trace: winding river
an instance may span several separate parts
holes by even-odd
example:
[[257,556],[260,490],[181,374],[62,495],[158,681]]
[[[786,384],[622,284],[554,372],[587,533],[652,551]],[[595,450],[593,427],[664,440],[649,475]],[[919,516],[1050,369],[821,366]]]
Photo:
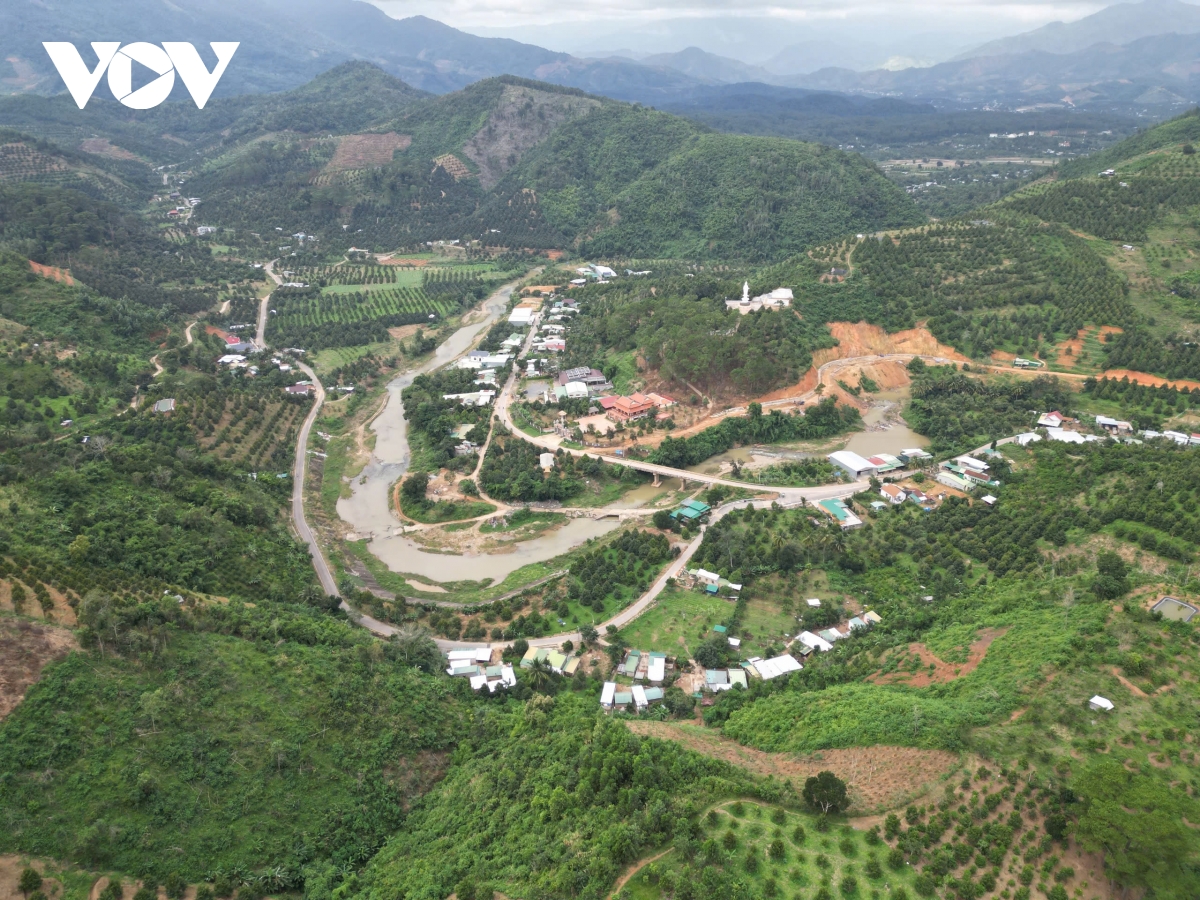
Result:
[[515,546],[511,552],[491,555],[455,555],[426,552],[412,540],[401,535],[401,527],[391,508],[388,488],[408,470],[410,458],[401,392],[418,376],[449,364],[472,347],[478,337],[504,314],[515,285],[505,285],[483,303],[484,318],[461,328],[435,349],[433,357],[418,368],[402,374],[387,385],[388,397],[384,409],[369,426],[376,436],[374,451],[365,468],[352,480],[350,497],[338,500],[337,513],[362,538],[368,538],[370,551],[392,570],[438,581],[483,580],[500,581],[522,566],[554,558],[592,537],[597,537],[617,527],[616,520],[574,519],[558,530]]

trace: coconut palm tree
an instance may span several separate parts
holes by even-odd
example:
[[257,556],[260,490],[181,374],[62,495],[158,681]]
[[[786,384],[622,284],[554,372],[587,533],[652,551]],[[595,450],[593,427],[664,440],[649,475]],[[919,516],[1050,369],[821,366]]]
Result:
[[541,660],[535,660],[527,671],[526,680],[531,690],[540,693],[545,693],[553,679],[553,672],[547,663]]

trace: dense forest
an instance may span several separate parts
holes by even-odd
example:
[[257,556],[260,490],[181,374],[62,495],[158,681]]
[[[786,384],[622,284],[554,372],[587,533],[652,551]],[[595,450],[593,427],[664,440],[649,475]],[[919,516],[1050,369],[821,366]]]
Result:
[[986,380],[961,373],[953,366],[926,368],[919,359],[908,367],[915,377],[911,401],[904,413],[906,420],[915,431],[932,439],[930,450],[936,454],[970,451],[998,437],[1008,437],[1034,428],[1041,412],[1057,410],[1069,416],[1074,404],[1070,390],[1055,376],[1039,376],[1034,379]]

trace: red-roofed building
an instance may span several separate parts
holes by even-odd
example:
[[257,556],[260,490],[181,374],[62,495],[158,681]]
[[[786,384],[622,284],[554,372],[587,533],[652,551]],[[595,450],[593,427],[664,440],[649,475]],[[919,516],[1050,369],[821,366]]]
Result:
[[605,396],[597,399],[602,409],[607,410],[605,411],[612,409],[617,402],[618,398],[614,396]]
[[617,396],[612,406],[606,410],[607,415],[615,421],[627,422],[645,417],[656,409],[656,404],[648,397],[640,393],[635,393],[630,396]]

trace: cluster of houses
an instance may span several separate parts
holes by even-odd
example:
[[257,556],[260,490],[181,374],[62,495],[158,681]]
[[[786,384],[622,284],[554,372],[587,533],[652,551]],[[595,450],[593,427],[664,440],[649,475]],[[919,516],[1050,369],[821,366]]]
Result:
[[447,653],[448,667],[445,672],[452,677],[465,677],[470,679],[470,684],[473,690],[479,691],[485,688],[492,694],[498,689],[516,687],[517,681],[513,667],[507,663],[492,664],[493,649],[486,647],[449,650]]
[[914,463],[919,464],[932,458],[929,453],[919,448],[904,449],[897,455],[881,453],[868,457],[864,457],[852,451],[846,450],[835,451],[827,456],[829,462],[855,479],[880,475],[905,468]]
[[661,703],[664,697],[663,689],[658,687],[646,687],[636,684],[627,689],[615,682],[604,682],[600,702],[601,707],[607,711],[628,711],[632,705],[634,711],[641,712],[654,704]]
[[[1103,434],[1088,434],[1075,430],[1082,424],[1079,420],[1068,417],[1058,411],[1051,411],[1040,415],[1037,420],[1038,427],[1044,430],[1047,439],[1064,443],[1081,444],[1111,439],[1134,444],[1142,442],[1133,436],[1136,431],[1132,423],[1102,415],[1094,415],[1094,427]],[[1200,446],[1200,433],[1187,433],[1170,430],[1159,431],[1147,429],[1136,432],[1142,440],[1167,439],[1181,446]],[[1016,436],[1015,441],[1022,446],[1042,440],[1041,432],[1031,431]]]
[[989,464],[969,455],[963,455],[951,460],[943,461],[939,466],[939,470],[935,477],[938,482],[946,486],[967,492],[982,486],[991,487],[998,487],[1000,483],[989,476]]

